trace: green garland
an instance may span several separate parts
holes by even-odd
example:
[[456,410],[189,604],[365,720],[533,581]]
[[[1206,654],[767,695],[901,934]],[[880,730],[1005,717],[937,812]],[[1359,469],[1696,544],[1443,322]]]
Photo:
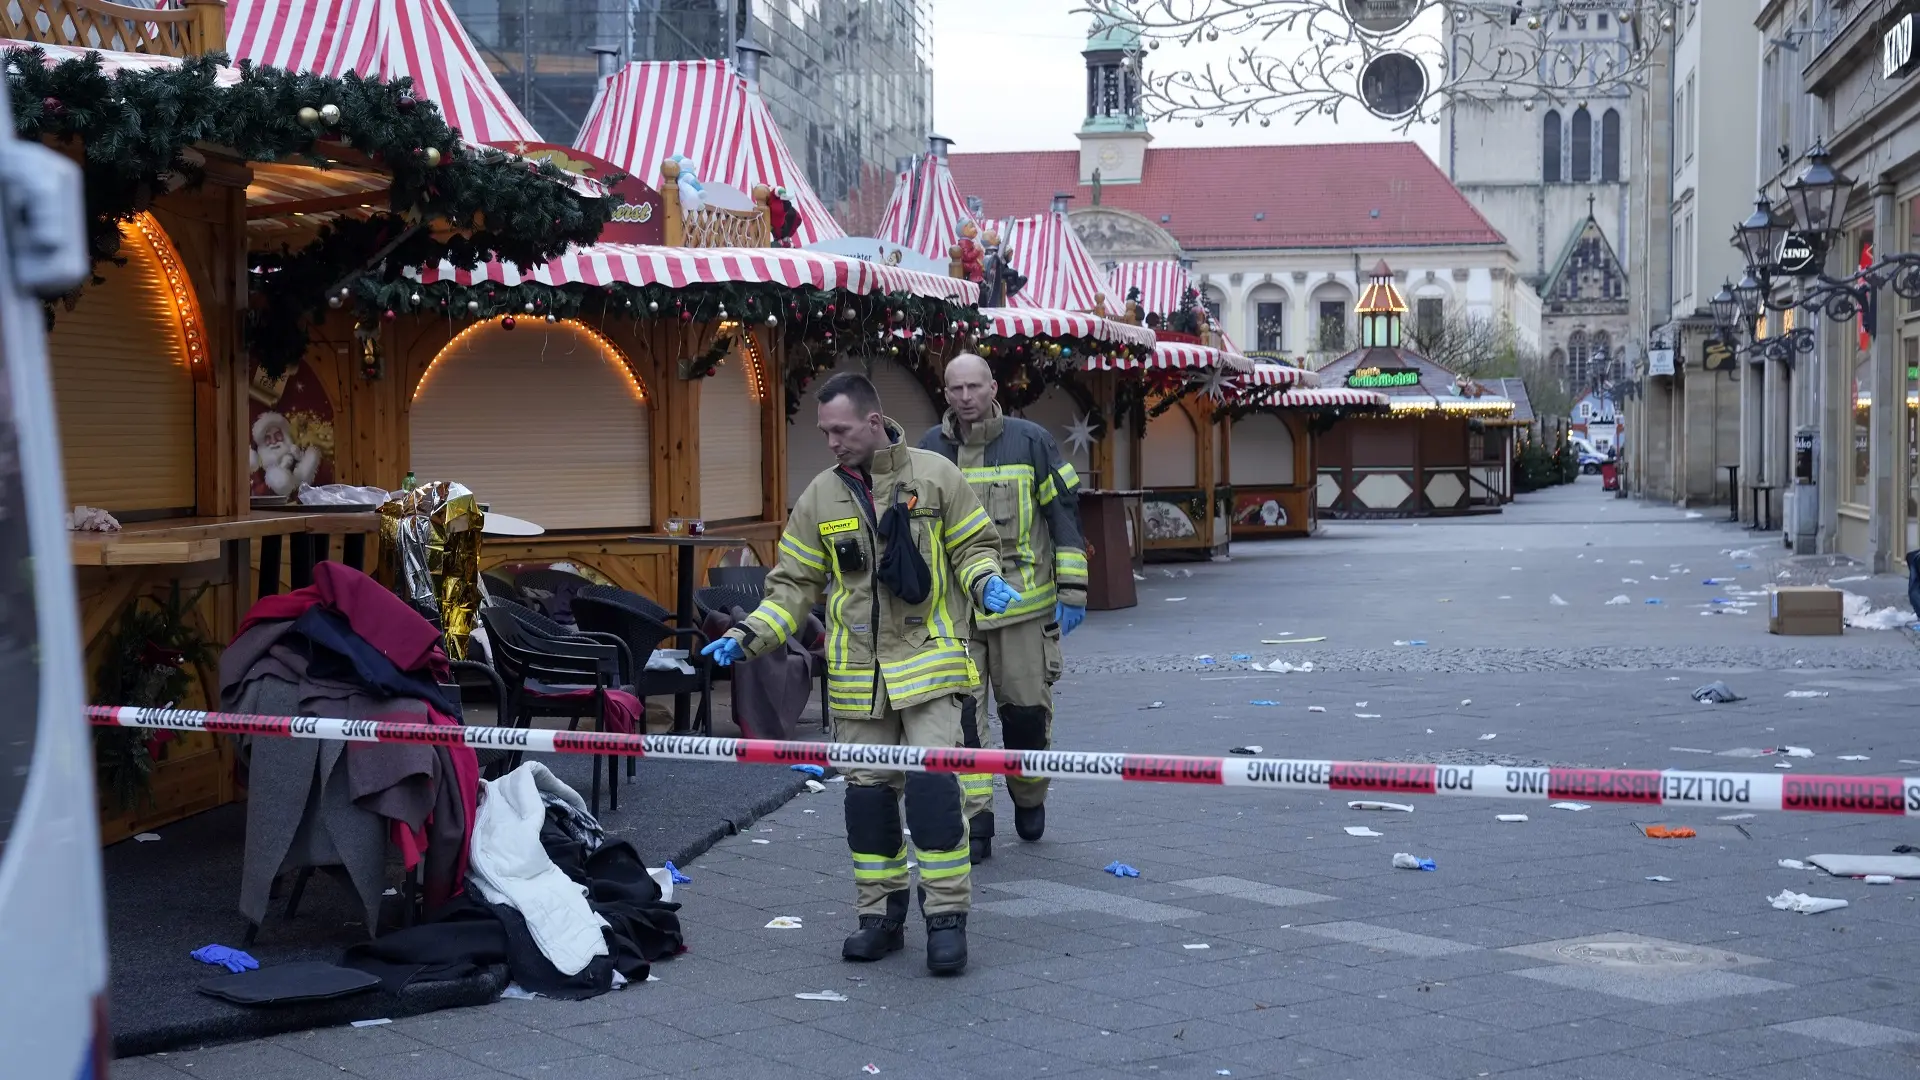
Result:
[[205,178],[196,144],[224,148],[249,161],[327,166],[360,154],[391,176],[386,211],[367,222],[345,220],[305,248],[257,256],[251,283],[257,295],[248,322],[250,352],[274,374],[304,355],[306,317],[321,309],[327,288],[359,272],[413,224],[445,221],[460,233],[443,242],[422,227],[404,238],[384,259],[388,267],[435,265],[444,260],[466,269],[490,258],[536,266],[574,245],[595,241],[618,199],[582,197],[557,167],[465,144],[432,102],[414,96],[411,79],[336,78],[240,63],[238,83],[221,87],[214,79],[227,57],[211,53],[174,67],[106,72],[97,53],[49,65],[41,48],[8,48],[4,58],[20,138],[80,142],[91,250],[96,262],[118,254],[122,226],[172,186]]
[[[97,701],[118,706],[166,706],[182,704],[200,666],[211,662],[217,650],[188,623],[188,616],[209,587],[204,585],[184,599],[177,580],[165,600],[139,597],[125,607],[96,678]],[[116,813],[131,810],[147,799],[154,762],[154,731],[140,728],[105,727],[92,729],[98,786]]]

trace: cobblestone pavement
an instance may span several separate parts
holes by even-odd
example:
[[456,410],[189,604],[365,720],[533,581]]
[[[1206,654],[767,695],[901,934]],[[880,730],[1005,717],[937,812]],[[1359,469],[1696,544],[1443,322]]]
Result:
[[[1055,782],[1045,840],[1024,845],[1007,834],[977,874],[971,969],[955,980],[925,974],[917,918],[905,954],[865,967],[836,959],[853,917],[838,793],[803,796],[696,861],[681,895],[691,952],[655,969],[659,980],[583,1003],[527,1001],[117,1063],[117,1080],[500,1077],[860,1077],[1115,1077],[1285,1076],[1303,1080],[1903,1078],[1920,1075],[1920,881],[1881,887],[1776,865],[1822,852],[1883,854],[1920,836],[1903,818],[1769,814],[1729,821],[1716,812],[1416,798],[1414,814],[1356,812],[1327,794]],[[1920,657],[1905,631],[1852,632],[1839,639],[1768,638],[1763,606],[1736,606],[1788,567],[1736,527],[1606,498],[1587,482],[1470,522],[1333,526],[1309,542],[1236,546],[1232,562],[1150,569],[1136,609],[1096,614],[1069,642],[1070,670],[1058,689],[1062,747],[1212,754],[1255,743],[1269,756],[1767,770],[1759,750],[1793,743],[1816,753],[1795,767],[1829,773],[1920,773],[1920,736],[1912,721]],[[1785,889],[1850,900],[1845,910],[1806,916],[1771,910],[1765,897]],[[1693,703],[1691,689],[1720,678],[1747,699],[1723,707]],[[1315,664],[1306,675],[1256,672],[1234,654]],[[1651,841],[1635,825],[1688,824],[1696,839]],[[1434,874],[1391,869],[1398,850],[1435,859]],[[1898,581],[1841,584],[1891,601]],[[1101,873],[1115,859],[1140,868],[1138,880]],[[799,916],[802,929],[764,929],[774,915]],[[1321,644],[1262,645],[1287,637],[1327,637]],[[832,990],[847,1001],[798,1000]]]

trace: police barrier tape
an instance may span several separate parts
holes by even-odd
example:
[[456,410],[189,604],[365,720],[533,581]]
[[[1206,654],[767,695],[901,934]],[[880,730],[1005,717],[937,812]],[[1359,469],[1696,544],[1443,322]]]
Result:
[[95,725],[366,742],[449,744],[540,753],[580,753],[748,763],[1151,782],[1405,795],[1428,794],[1509,799],[1561,800],[1774,811],[1801,811],[1920,816],[1920,778],[1535,767],[1479,766],[1099,753],[1079,751],[1031,751],[827,743],[421,724],[308,717],[285,717],[134,707],[88,707],[88,718]]

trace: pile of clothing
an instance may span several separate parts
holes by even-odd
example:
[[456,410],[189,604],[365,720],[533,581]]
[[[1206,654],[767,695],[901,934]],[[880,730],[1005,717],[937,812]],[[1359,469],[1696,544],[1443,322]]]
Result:
[[[467,875],[469,837],[477,808],[480,768],[469,747],[273,738],[252,739],[246,749],[249,794],[240,911],[255,925],[264,921],[273,880],[286,871],[322,867],[343,869],[365,908],[368,932],[377,933],[389,841],[397,847],[409,872],[424,863],[423,894],[428,907],[444,906],[460,891]],[[460,726],[459,701],[442,690],[450,675],[439,630],[371,577],[338,562],[317,564],[312,585],[288,594],[262,598],[248,613],[220,662],[221,708],[230,712]]]
[[527,762],[498,781],[485,782],[472,848],[471,889],[424,923],[350,948],[342,964],[379,977],[388,990],[396,993],[410,982],[464,978],[495,964],[505,964],[515,985],[528,992],[566,999],[590,998],[631,981],[645,981],[652,963],[685,950],[676,905],[663,900],[663,890],[629,843],[608,840],[581,797],[539,762]]

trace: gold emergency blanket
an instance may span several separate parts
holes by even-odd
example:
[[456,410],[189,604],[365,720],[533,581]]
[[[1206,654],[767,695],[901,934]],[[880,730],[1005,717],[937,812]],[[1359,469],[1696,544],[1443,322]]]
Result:
[[393,568],[395,593],[442,628],[446,654],[453,660],[466,659],[479,603],[479,557],[484,514],[472,492],[456,482],[432,482],[398,494],[380,507],[382,563]]

